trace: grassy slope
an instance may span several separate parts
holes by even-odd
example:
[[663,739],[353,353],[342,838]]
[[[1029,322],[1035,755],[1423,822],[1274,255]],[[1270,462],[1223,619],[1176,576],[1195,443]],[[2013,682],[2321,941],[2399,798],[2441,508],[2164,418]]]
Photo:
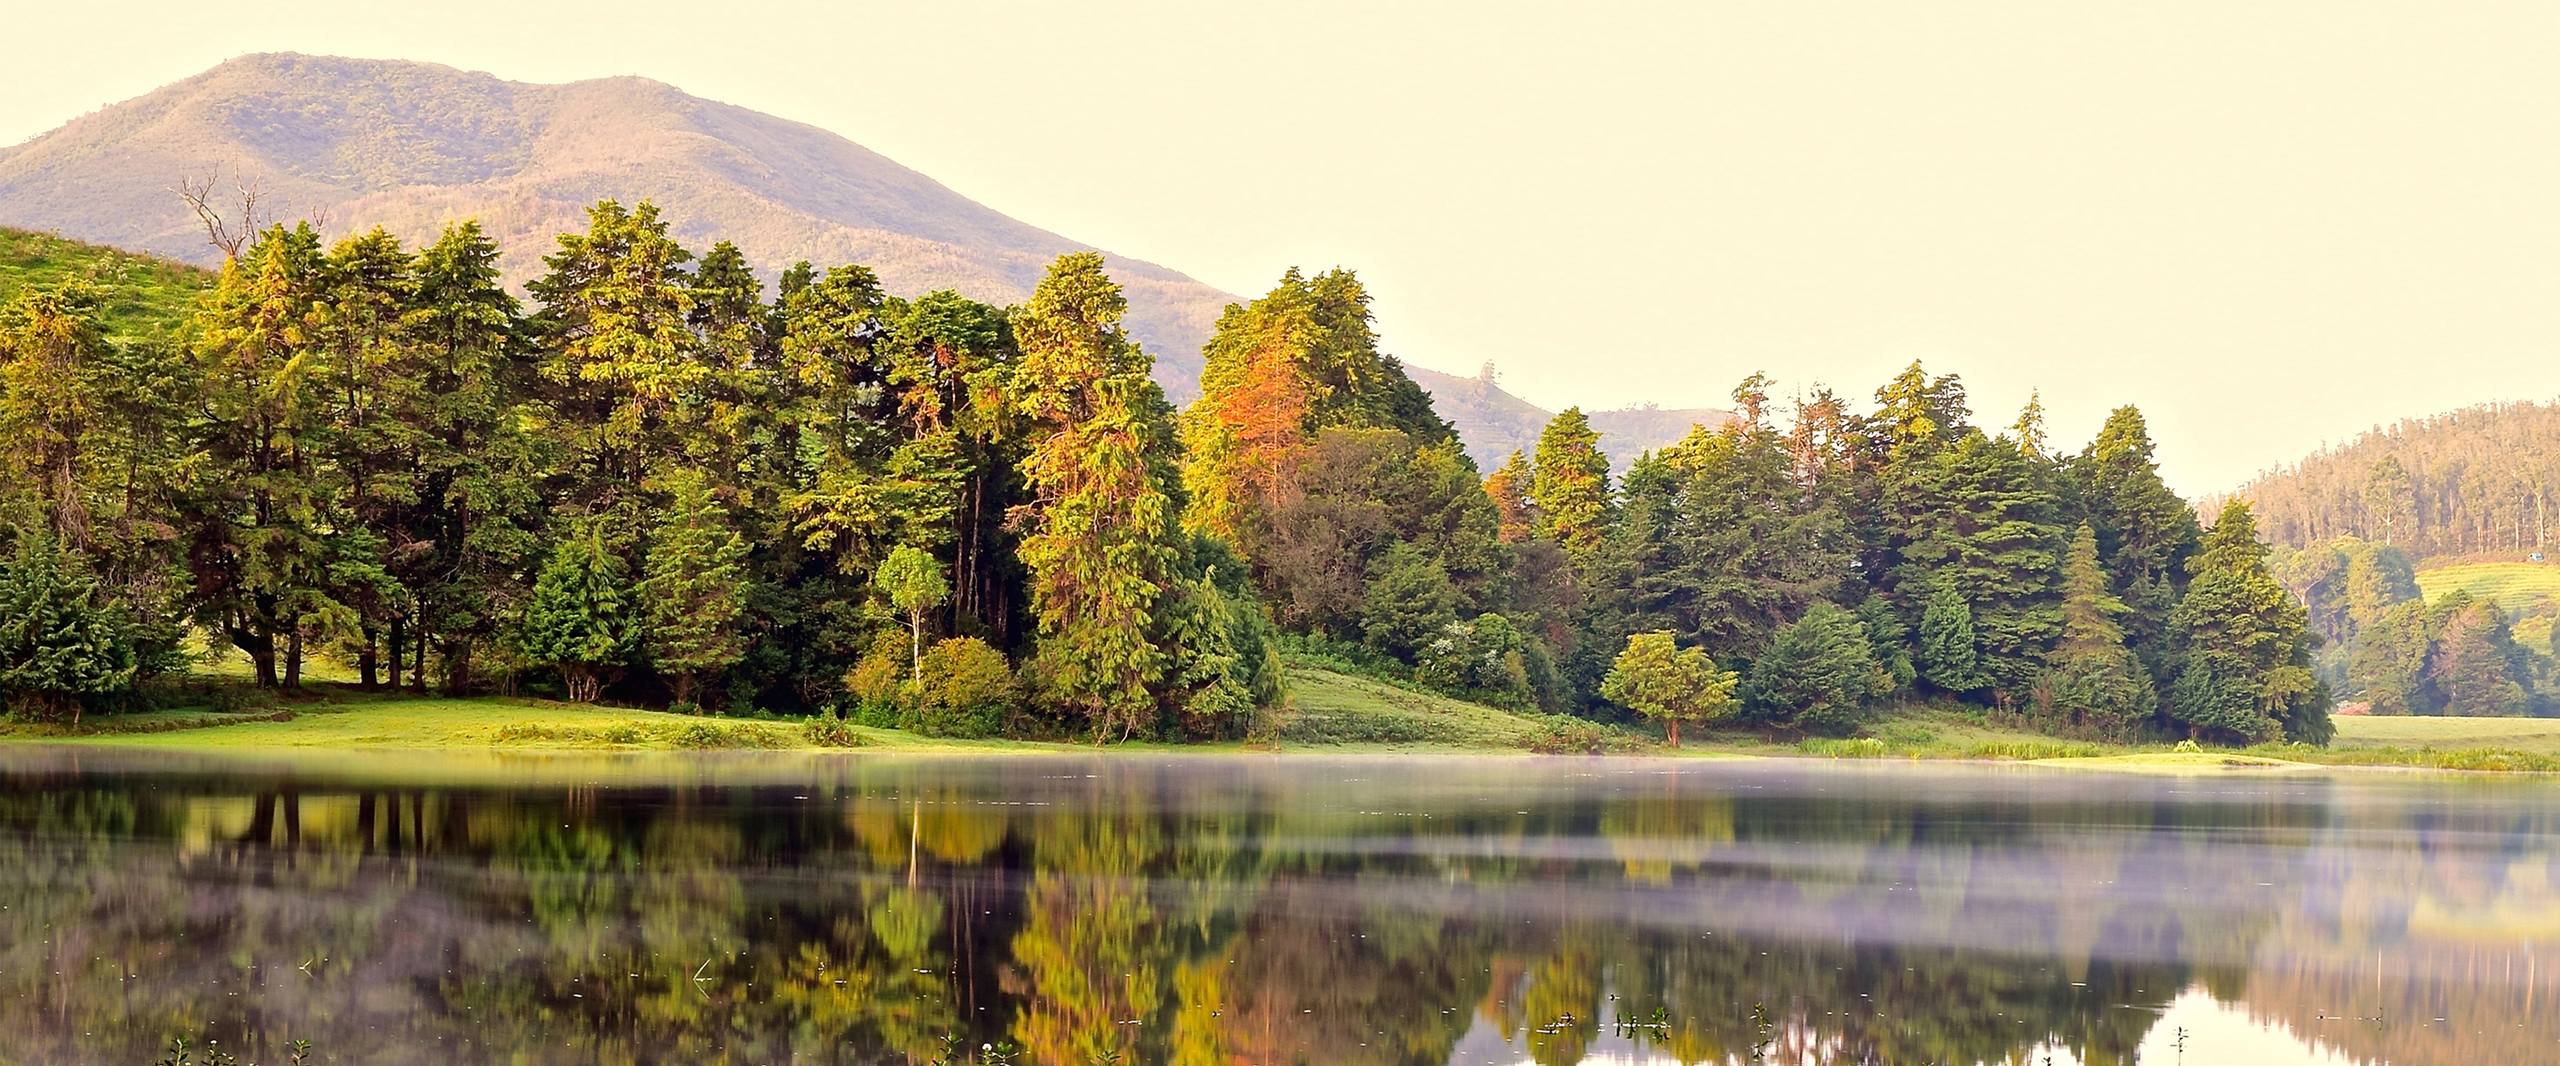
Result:
[[2382,748],[2501,749],[2560,756],[2560,719],[2458,717],[2352,716],[2337,718],[2337,735],[2333,747],[2350,751]]
[[197,293],[210,286],[214,275],[199,268],[112,248],[79,242],[43,233],[0,227],[0,305],[13,301],[22,290],[52,288],[72,280],[88,280],[108,292],[107,329],[119,340],[142,340],[170,336],[176,331]]
[[2457,590],[2468,591],[2475,599],[2494,599],[2512,615],[2535,613],[2560,603],[2560,564],[2519,562],[2456,563],[2424,569],[2416,574],[2423,596],[2432,601]]

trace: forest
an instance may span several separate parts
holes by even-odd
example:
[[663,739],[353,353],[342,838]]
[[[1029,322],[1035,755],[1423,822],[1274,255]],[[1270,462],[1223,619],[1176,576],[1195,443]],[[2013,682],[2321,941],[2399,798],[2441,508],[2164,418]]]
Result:
[[2260,512],[2270,541],[2294,549],[2344,536],[2394,547],[2421,565],[2437,557],[2496,552],[2519,553],[2542,550],[2552,515],[2545,510],[2560,487],[2560,406],[2527,402],[2483,405],[2373,429],[2345,445],[2328,449],[2254,481],[2239,492]]
[[1397,359],[1379,350],[1365,288],[1350,271],[1288,272],[1266,296],[1226,308],[1206,349],[1201,399],[1177,413],[1121,324],[1126,304],[1097,253],[1063,255],[1021,306],[889,294],[865,267],[797,265],[766,288],[731,243],[688,252],[652,205],[605,202],[559,244],[521,301],[498,282],[496,244],[467,221],[414,250],[380,230],[326,243],[311,225],[273,226],[234,246],[217,279],[163,335],[107,330],[101,310],[120,296],[79,279],[23,291],[0,317],[0,693],[20,717],[59,719],[141,705],[210,645],[246,656],[259,687],[294,689],[315,656],[351,664],[363,687],[533,694],[706,712],[829,715],[941,735],[1204,739],[1247,737],[1287,709],[1283,656],[1307,657],[1501,706],[1608,721],[1737,725],[1778,734],[1845,734],[1908,702],[1962,702],[2065,736],[2325,743],[2332,697],[2315,669],[2313,615],[2276,575],[2250,505],[2232,501],[2208,528],[2159,480],[2142,414],[2121,407],[2085,449],[2057,449],[2033,403],[2004,429],[1976,425],[1961,380],[1912,364],[1860,404],[1818,387],[1780,403],[1760,373],[1732,390],[1738,416],[1613,472],[1586,417],[1570,408],[1493,471],[1480,471]]

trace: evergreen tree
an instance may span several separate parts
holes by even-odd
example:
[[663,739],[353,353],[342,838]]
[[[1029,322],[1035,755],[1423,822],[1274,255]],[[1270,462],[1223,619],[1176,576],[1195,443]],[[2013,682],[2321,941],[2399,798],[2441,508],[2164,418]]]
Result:
[[1530,491],[1540,535],[1552,538],[1576,559],[1585,559],[1597,551],[1608,535],[1613,516],[1608,458],[1600,451],[1598,435],[1578,406],[1560,412],[1542,431],[1534,457]]
[[14,713],[44,719],[67,718],[76,724],[83,706],[91,699],[130,688],[137,674],[137,663],[123,610],[101,597],[97,581],[87,573],[84,559],[64,550],[49,531],[18,531],[13,553],[0,565],[0,697]]
[[1992,682],[1981,668],[1971,608],[1952,582],[1939,582],[1931,595],[1918,627],[1918,646],[1914,657],[1919,679],[1938,689],[1961,696],[1985,688]]
[[647,484],[659,467],[684,455],[688,435],[708,429],[695,415],[714,376],[689,323],[697,293],[683,266],[693,256],[672,239],[654,204],[644,201],[633,209],[608,199],[589,208],[587,232],[561,235],[558,250],[546,258],[547,273],[526,286],[543,307],[536,324],[547,342],[541,373],[564,455],[569,499],[595,514],[616,513],[616,525],[627,530],[638,523],[640,501],[631,498],[631,489]]
[[1842,734],[1854,730],[1868,702],[1889,690],[1890,680],[1872,656],[1864,628],[1853,614],[1824,602],[1811,607],[1804,616],[1774,633],[1767,651],[1753,661],[1742,689],[1745,718],[1758,724],[1815,733]]
[[2158,680],[2168,677],[2167,620],[2201,536],[2194,511],[2161,481],[2145,420],[2137,408],[2126,406],[2112,411],[2093,443],[2073,461],[2074,474],[2082,486],[2082,505],[2095,534],[2113,591],[2129,607],[2123,623],[2132,646]]
[[1668,745],[1677,749],[1683,721],[1712,721],[1732,715],[1738,706],[1733,694],[1738,681],[1736,673],[1719,669],[1701,648],[1679,648],[1674,635],[1666,630],[1632,635],[1601,684],[1603,697],[1665,724]]
[[2331,735],[2330,694],[2312,673],[2306,612],[2268,572],[2266,547],[2257,539],[2254,517],[2245,501],[2233,500],[2224,509],[2191,563],[2188,591],[2171,616],[2171,636],[2179,663],[2167,695],[2170,715],[2199,733],[2247,741],[2283,739],[2324,745]]
[[1169,663],[1155,626],[1175,560],[1175,501],[1169,489],[1171,441],[1166,403],[1148,375],[1151,362],[1120,327],[1126,301],[1096,252],[1061,256],[1014,323],[1022,355],[1015,377],[1016,406],[1033,427],[1034,442],[1023,462],[1024,477],[1041,504],[1020,552],[1031,573],[1031,603],[1039,625],[1041,670],[1059,703],[1087,718],[1098,740],[1116,733],[1125,738],[1150,719]]
[[2149,673],[2126,645],[2116,619],[2126,612],[2125,605],[2110,592],[2092,527],[2085,523],[2077,529],[2063,568],[2062,636],[2053,653],[2039,691],[2056,724],[2114,736],[2125,736],[2156,711],[2156,696]]
[[2457,604],[2446,614],[2427,665],[2428,680],[2442,700],[2443,714],[2466,716],[2520,716],[2531,712],[2531,675],[2527,653],[2515,643],[2507,617],[2493,601]]
[[[1915,508],[1901,518],[1900,561],[1892,579],[1906,594],[1952,587],[1969,610],[1981,679],[1997,699],[2024,692],[2041,670],[2043,658],[2059,631],[2059,562],[2064,540],[2059,521],[2059,499],[2050,473],[2007,438],[1991,439],[1969,428],[1930,454],[1919,469],[1905,473],[1896,499],[1900,507]],[[1929,656],[1921,656],[1923,679],[1930,677]]]
[[639,646],[638,619],[622,557],[605,543],[600,523],[590,520],[558,543],[537,578],[523,619],[520,644],[525,657],[534,664],[553,666],[560,670],[570,701],[595,702],[608,676],[627,665]]
[[1629,472],[1620,541],[1638,557],[1627,559],[1632,605],[1639,614],[1666,619],[1684,636],[1720,656],[1746,656],[1756,653],[1772,631],[1816,601],[1830,598],[1850,564],[1843,520],[1822,496],[1807,492],[1793,480],[1785,445],[1774,431],[1738,423],[1712,433],[1699,430],[1659,455],[1652,470]]
[[2442,701],[2430,683],[2428,663],[2433,646],[2430,612],[2424,603],[2412,600],[2385,609],[2358,630],[2348,656],[2346,679],[2347,689],[2370,704],[2370,713],[2381,715],[2442,714]]
[[322,445],[329,488],[328,582],[330,599],[344,607],[363,688],[380,684],[380,649],[395,621],[407,621],[414,607],[394,572],[393,550],[404,547],[411,510],[421,501],[411,465],[418,452],[426,399],[418,389],[424,374],[404,323],[416,290],[412,257],[386,232],[378,228],[335,245],[323,262],[319,296],[310,318],[310,346],[322,365],[320,390],[331,407]]
[[693,703],[701,679],[725,670],[744,656],[747,637],[740,625],[747,596],[747,544],[731,525],[706,476],[686,469],[664,478],[672,502],[653,531],[644,575],[635,590],[644,622],[645,648],[652,664],[671,679],[675,703]]

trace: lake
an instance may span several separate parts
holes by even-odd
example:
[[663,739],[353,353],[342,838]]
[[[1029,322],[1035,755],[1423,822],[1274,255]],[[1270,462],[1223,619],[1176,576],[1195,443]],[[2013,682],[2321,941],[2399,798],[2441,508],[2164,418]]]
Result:
[[235,760],[68,747],[0,749],[0,1062],[148,1064],[178,1035],[261,1064],[285,1062],[291,1039],[330,1063],[1043,1063],[1565,1064],[1570,1063],[2524,1063],[2560,1061],[2560,972],[2542,974],[2538,954],[2560,944],[2560,785],[2413,775],[2162,777],[2000,767],[1761,761],[1154,756],[923,758],[739,755]]

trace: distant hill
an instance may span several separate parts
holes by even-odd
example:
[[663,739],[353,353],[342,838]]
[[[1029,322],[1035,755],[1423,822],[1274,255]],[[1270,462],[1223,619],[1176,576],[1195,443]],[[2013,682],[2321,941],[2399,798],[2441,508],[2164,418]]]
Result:
[[[1490,471],[1514,451],[1533,453],[1540,433],[1555,413],[1512,395],[1480,377],[1462,377],[1408,365],[1407,370],[1433,397],[1437,412],[1458,426],[1468,451],[1480,468]],[[1695,424],[1717,429],[1732,417],[1731,412],[1714,409],[1665,409],[1644,407],[1586,411],[1616,469],[1623,472],[1638,455],[1681,439]]]
[[2374,429],[2345,444],[2317,452],[2294,465],[2263,476],[2238,490],[2259,512],[2262,533],[2274,543],[2295,547],[2346,535],[2393,544],[2418,560],[2484,555],[2519,560],[2560,536],[2560,405],[2525,402],[2478,406]]
[[[517,284],[538,272],[558,233],[583,227],[585,209],[597,199],[654,200],[689,247],[732,239],[768,278],[793,261],[867,264],[891,290],[912,295],[944,287],[995,303],[1019,302],[1056,255],[1089,246],[1006,216],[829,131],[686,94],[660,82],[630,76],[557,85],[519,83],[429,63],[268,54],[248,56],[78,119],[0,154],[0,223],[207,265],[218,257],[173,189],[191,178],[254,184],[268,219],[320,218],[334,234],[380,225],[416,242],[455,218],[477,218],[503,246],[506,277]],[[1158,378],[1178,403],[1196,395],[1201,348],[1222,309],[1237,298],[1164,266],[1113,256],[1110,271],[1130,295],[1132,332],[1158,358]],[[1490,384],[1414,368],[1481,462],[1529,445],[1550,414]],[[1594,414],[1621,466],[1638,451],[1678,438],[1693,418],[1720,419],[1721,412],[1631,412]]]
[[106,326],[110,334],[129,339],[172,336],[197,294],[212,284],[212,272],[190,265],[37,232],[0,227],[0,304],[6,304],[28,288],[51,288],[76,279],[96,283],[107,293]]

